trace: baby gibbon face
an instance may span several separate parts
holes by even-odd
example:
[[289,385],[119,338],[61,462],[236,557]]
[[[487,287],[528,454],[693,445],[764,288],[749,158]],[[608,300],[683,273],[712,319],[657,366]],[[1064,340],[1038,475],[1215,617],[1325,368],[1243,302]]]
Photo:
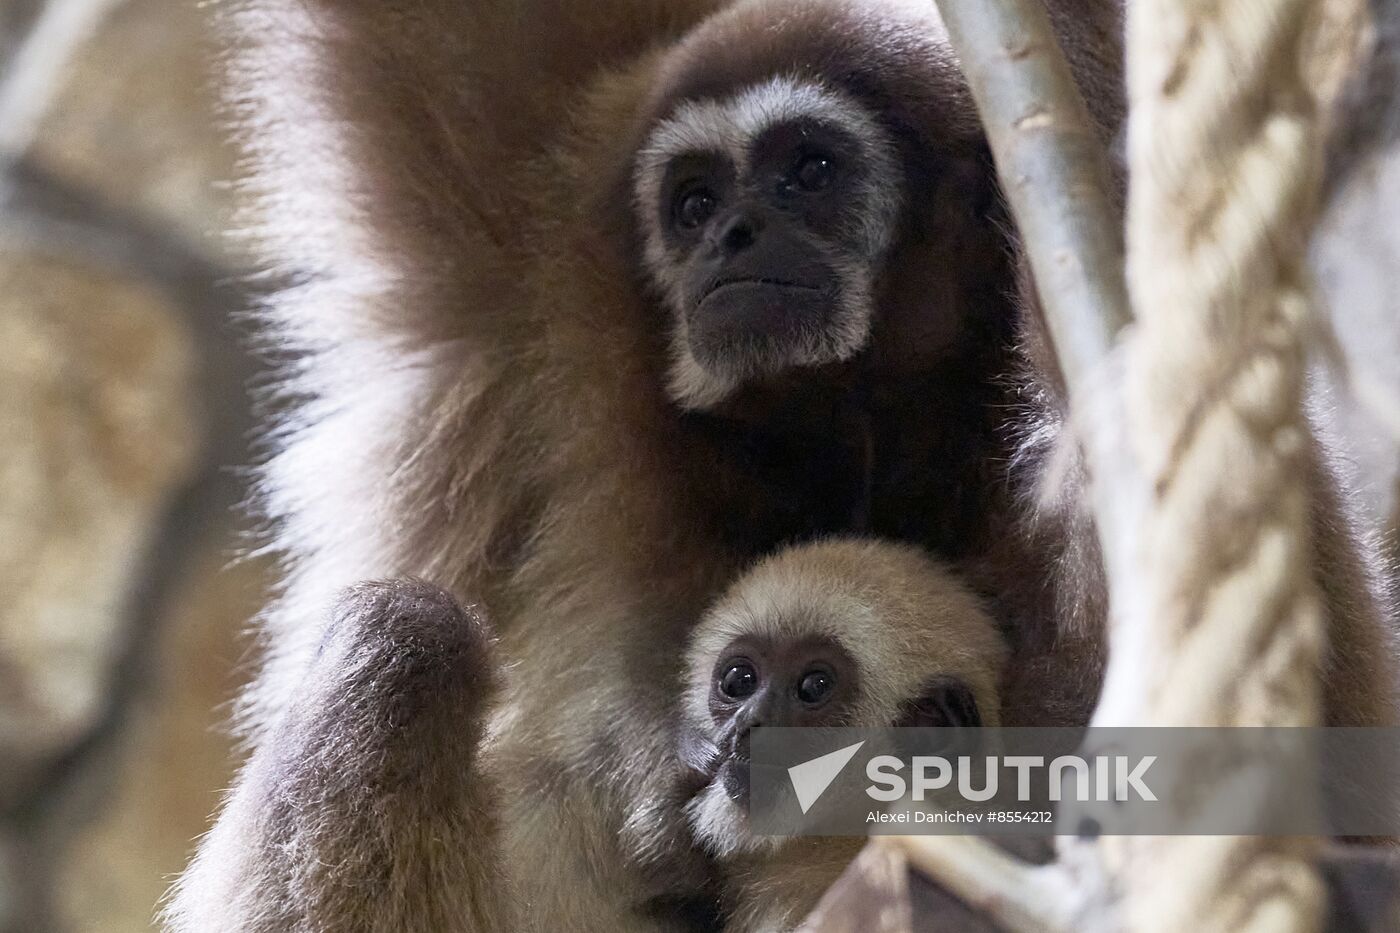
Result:
[[813,634],[784,637],[744,634],[728,645],[714,667],[708,706],[714,730],[716,774],[731,800],[747,799],[750,732],[756,726],[801,727],[832,727],[870,725],[894,725],[904,727],[980,727],[981,716],[971,687],[957,676],[931,676],[900,707],[893,721],[870,723],[862,718],[860,669],[854,658],[834,637],[820,633],[840,630],[841,625],[812,623]]
[[743,574],[708,610],[695,629],[688,652],[679,749],[689,800],[686,813],[697,836],[718,856],[766,843],[747,828],[751,731],[757,727],[924,727],[969,728],[1000,724],[996,683],[1005,661],[1005,646],[994,622],[976,597],[940,564],[914,548],[877,540],[833,539],[785,548]]
[[653,129],[641,151],[636,174],[636,194],[648,269],[672,314],[671,396],[684,407],[703,409],[721,402],[749,378],[847,359],[864,347],[871,331],[874,280],[893,236],[902,198],[902,180],[891,139],[870,113],[848,96],[819,84],[780,78],[748,88],[729,98],[685,102]]

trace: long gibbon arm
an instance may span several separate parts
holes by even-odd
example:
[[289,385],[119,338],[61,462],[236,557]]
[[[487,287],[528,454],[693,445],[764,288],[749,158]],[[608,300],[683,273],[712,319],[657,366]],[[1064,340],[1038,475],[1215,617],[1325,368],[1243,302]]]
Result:
[[481,617],[458,606],[445,592],[418,581],[362,584],[345,593],[330,618],[319,650],[298,684],[295,699],[255,752],[167,915],[169,928],[183,933],[353,931],[385,933],[408,930],[459,931],[511,930],[500,910],[505,900],[482,891],[500,864],[494,846],[495,797],[473,766],[485,707],[494,694],[490,636]]

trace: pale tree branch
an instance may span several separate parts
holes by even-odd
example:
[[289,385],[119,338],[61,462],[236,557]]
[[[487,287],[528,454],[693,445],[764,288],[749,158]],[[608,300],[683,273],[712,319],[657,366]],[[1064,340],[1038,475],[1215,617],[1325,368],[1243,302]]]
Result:
[[[937,4],[986,129],[1004,193],[1016,223],[1067,390],[1075,427],[1095,424],[1086,415],[1100,415],[1094,430],[1080,432],[1091,482],[1089,492],[1110,583],[1121,577],[1125,542],[1133,524],[1132,504],[1140,498],[1123,455],[1111,365],[1119,335],[1131,318],[1125,275],[1121,217],[1115,201],[1112,174],[1100,133],[1080,93],[1044,6],[1037,0],[938,0]],[[981,838],[931,836],[894,839],[911,862],[950,891],[1016,933],[1076,930],[1087,897],[1103,888],[1101,880],[1076,891],[1064,867],[1024,865]]]
[[1125,279],[1121,216],[1116,204],[1112,174],[1100,130],[1089,113],[1043,4],[1037,0],[938,0],[937,4],[986,129],[1004,193],[1013,214],[1068,393],[1073,426],[1079,431],[1091,483],[1089,494],[1110,581],[1118,577],[1119,546],[1133,524],[1129,505],[1135,501],[1117,433],[1096,426],[1116,426],[1117,418],[1103,408],[1118,401],[1110,387],[1113,353],[1120,332],[1132,320]]

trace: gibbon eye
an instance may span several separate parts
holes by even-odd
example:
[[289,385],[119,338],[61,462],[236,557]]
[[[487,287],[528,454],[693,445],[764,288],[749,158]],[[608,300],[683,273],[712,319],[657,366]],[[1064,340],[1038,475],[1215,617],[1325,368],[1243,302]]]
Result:
[[757,689],[758,681],[758,675],[753,665],[745,661],[740,661],[732,664],[724,671],[719,681],[719,689],[727,697],[731,699],[744,699],[754,694]]
[[835,164],[831,157],[818,153],[812,153],[801,158],[793,172],[793,177],[797,184],[803,191],[812,192],[820,191],[828,186],[834,174]]
[[703,225],[715,212],[718,201],[709,189],[701,187],[693,187],[684,190],[678,197],[675,203],[675,220],[682,228],[693,229]]
[[834,690],[836,682],[835,677],[829,670],[817,668],[808,671],[802,676],[797,686],[796,693],[798,699],[805,704],[814,705],[821,703],[828,699]]

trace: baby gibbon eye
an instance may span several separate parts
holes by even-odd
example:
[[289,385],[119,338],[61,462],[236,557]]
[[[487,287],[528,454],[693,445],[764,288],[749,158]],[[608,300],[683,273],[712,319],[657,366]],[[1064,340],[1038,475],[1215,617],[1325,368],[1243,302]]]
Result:
[[820,191],[829,185],[835,173],[835,164],[833,159],[822,153],[808,153],[801,158],[794,169],[793,178],[800,189],[807,192]]
[[817,705],[826,701],[835,689],[836,681],[834,674],[823,668],[814,668],[803,674],[797,685],[796,696],[803,703],[809,705]]
[[706,187],[692,186],[684,189],[678,194],[674,203],[674,214],[676,222],[681,228],[692,229],[700,227],[714,214],[717,206],[717,197]]
[[726,698],[738,700],[746,698],[756,693],[758,682],[758,675],[753,665],[746,661],[738,661],[731,664],[720,677],[718,685],[721,692]]

